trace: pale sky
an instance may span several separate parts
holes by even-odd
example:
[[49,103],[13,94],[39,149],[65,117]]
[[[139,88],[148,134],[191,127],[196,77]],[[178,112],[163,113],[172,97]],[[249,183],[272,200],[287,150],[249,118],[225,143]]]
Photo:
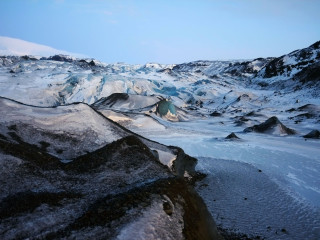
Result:
[[117,62],[136,63],[143,64],[147,62],[170,63],[178,63],[199,60],[247,59],[272,56],[277,57],[297,49],[306,47],[320,40],[320,0],[170,0],[33,0],[0,0],[0,35],[24,40],[71,52],[79,53],[109,63]]

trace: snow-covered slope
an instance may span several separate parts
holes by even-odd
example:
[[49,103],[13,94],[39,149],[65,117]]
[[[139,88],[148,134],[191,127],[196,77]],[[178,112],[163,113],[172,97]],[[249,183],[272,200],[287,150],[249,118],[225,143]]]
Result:
[[64,159],[71,159],[88,152],[93,151],[103,146],[130,134],[98,114],[88,106],[84,104],[75,104],[67,106],[62,106],[54,108],[42,108],[23,105],[7,99],[0,98],[1,127],[3,136],[9,139],[17,137],[22,141],[34,144],[40,147],[46,145],[46,150],[51,154]]
[[[312,85],[318,85],[320,76],[319,70],[320,54],[320,41],[319,41],[306,48],[294,51],[288,54],[274,59],[264,66],[257,74],[254,80],[260,82],[260,86],[262,84],[276,86],[281,84],[284,86],[288,85],[292,85],[297,88],[297,85],[301,87],[303,85],[298,85],[298,83],[312,83]],[[291,82],[285,82],[288,80],[294,80],[295,83]]]
[[55,49],[51,47],[26,41],[14,38],[0,36],[0,55],[6,55],[10,56],[14,55],[21,56],[28,55],[44,57],[48,57],[54,55],[61,54],[81,57],[83,55]]

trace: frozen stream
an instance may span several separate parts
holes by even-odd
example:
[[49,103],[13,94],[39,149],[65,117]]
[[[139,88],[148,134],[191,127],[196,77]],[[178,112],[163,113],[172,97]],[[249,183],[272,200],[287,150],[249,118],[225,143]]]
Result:
[[[200,121],[180,123],[169,123],[166,130],[150,132],[139,132],[149,138],[167,145],[173,145],[182,147],[186,153],[199,159],[197,169],[208,174],[207,178],[198,184],[198,191],[205,200],[218,225],[225,228],[255,236],[261,236],[267,239],[320,239],[320,140],[306,140],[299,136],[275,136],[266,134],[242,133],[243,127],[232,127],[212,121],[200,120]],[[231,132],[235,132],[242,140],[231,141],[223,139]]]
[[[261,170],[282,187],[293,193],[295,197],[303,199],[307,203],[320,209],[320,140],[306,140],[299,136],[275,136],[267,134],[247,133],[242,133],[243,127],[233,127],[221,125],[207,121],[197,121],[195,122],[176,123],[172,124],[165,130],[154,132],[140,133],[150,138],[167,145],[175,145],[183,148],[185,152],[194,157],[208,157],[218,159],[233,160],[248,163]],[[223,139],[231,132],[235,132],[242,140],[231,141]],[[207,172],[207,167],[200,159],[197,168],[202,171]]]

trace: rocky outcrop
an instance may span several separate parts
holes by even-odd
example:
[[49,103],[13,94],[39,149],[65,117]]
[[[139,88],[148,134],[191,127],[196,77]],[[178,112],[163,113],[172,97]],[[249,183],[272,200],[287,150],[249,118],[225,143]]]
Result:
[[97,110],[114,109],[123,111],[127,112],[131,112],[136,110],[136,112],[140,112],[140,110],[144,110],[146,111],[152,109],[157,102],[159,101],[159,97],[153,96],[136,95],[132,94],[122,93],[114,93],[107,97],[104,97],[100,99],[91,105],[91,106]]
[[[65,55],[64,55],[59,54],[59,55],[50,56],[50,57],[46,59],[48,60],[56,61],[67,62],[73,62],[73,58],[69,56]],[[43,58],[42,60],[44,60]]]
[[315,84],[320,82],[320,61],[319,61],[312,64],[307,68],[305,68],[295,75],[295,79],[300,81],[302,83],[311,83]]
[[320,137],[320,131],[318,130],[313,130],[311,131],[307,134],[302,137],[306,138],[319,139]]
[[252,132],[267,133],[281,135],[292,135],[296,133],[294,130],[287,127],[281,123],[277,117],[273,116],[264,122],[258,125],[255,125],[251,127],[244,129],[244,132]]
[[315,121],[316,122],[320,120],[320,106],[312,104],[307,104],[296,108],[292,108],[286,111],[291,113],[294,112],[298,112],[300,113],[294,116],[288,118],[291,120],[295,120],[295,123],[299,123],[307,119],[311,119]]
[[252,75],[257,74],[259,70],[260,70],[271,61],[274,59],[272,58],[258,58],[251,61],[247,61],[230,63],[228,67],[225,68],[224,72],[230,74],[234,76],[241,76]]
[[228,135],[225,139],[230,140],[240,140],[240,139],[233,131],[232,133]]
[[197,159],[189,156],[190,155],[185,154],[183,150],[180,148],[174,147],[170,147],[176,152],[177,156],[176,158],[173,162],[172,169],[173,173],[179,176],[186,176],[184,175],[190,176],[194,175],[196,173],[195,168],[195,167],[197,163]]
[[217,111],[213,111],[215,112],[210,113],[210,116],[215,117],[221,117],[222,115],[223,114]]
[[271,78],[279,76],[292,78],[294,76],[302,82],[307,81],[305,77],[309,74],[311,76],[317,77],[319,75],[316,70],[320,59],[320,41],[319,41],[306,48],[294,51],[288,54],[274,59],[267,64],[261,70],[257,75],[258,77],[267,78]]
[[127,93],[114,93],[109,96],[105,98],[101,98],[99,101],[95,102],[92,106],[94,107],[98,107],[102,105],[104,106],[111,107],[116,103],[119,102],[128,100],[129,96]]
[[[66,125],[60,126],[59,121],[50,122],[49,113],[57,118],[53,108],[36,108],[19,104],[2,98],[2,109],[7,112],[6,122],[1,122],[0,133],[0,238],[4,240],[9,239],[152,239],[220,239],[214,222],[203,201],[194,190],[189,181],[195,171],[196,159],[185,154],[182,149],[164,146],[133,134],[111,122],[106,121],[93,113],[84,112],[89,107],[77,108],[63,106],[68,111],[62,113]],[[92,147],[76,147],[82,141],[76,133],[72,134],[72,128],[68,128],[67,118],[72,114],[82,113],[84,119],[97,119],[105,126],[109,124],[109,136],[117,134],[117,139],[97,149]],[[52,146],[60,146],[59,142],[64,141],[66,145],[74,140],[74,152],[88,150],[85,154],[74,153],[71,159],[62,158],[63,154],[53,155]],[[163,151],[169,151],[177,156],[173,163],[172,169],[160,162],[149,147]],[[23,133],[23,118],[36,125]],[[59,128],[64,130],[51,137],[49,129]],[[89,139],[94,132],[84,131],[82,137]],[[45,125],[41,125],[41,115],[46,117]],[[46,135],[48,143],[37,138]],[[73,126],[75,131],[81,128]],[[52,126],[56,122],[59,126]],[[188,178],[183,178],[186,173]]]
[[[134,136],[128,136],[95,151],[76,158],[65,164],[36,146],[31,146],[26,143],[10,143],[4,139],[0,139],[0,180],[2,188],[0,196],[0,218],[1,222],[0,231],[1,239],[35,238],[58,239],[64,238],[71,239],[101,238],[110,239],[120,236],[123,240],[129,233],[131,238],[137,234],[139,228],[139,235],[144,237],[138,239],[162,238],[177,239],[219,239],[215,225],[204,203],[184,179],[173,174],[168,167],[163,165],[156,159],[147,146]],[[187,158],[180,154],[179,158]]]

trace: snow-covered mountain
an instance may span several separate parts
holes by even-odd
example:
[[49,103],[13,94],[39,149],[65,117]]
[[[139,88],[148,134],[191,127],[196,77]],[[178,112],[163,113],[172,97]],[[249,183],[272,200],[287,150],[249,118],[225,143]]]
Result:
[[[314,85],[319,86],[319,79],[320,75],[319,71],[320,51],[320,41],[319,41],[306,48],[294,51],[288,54],[274,59],[264,66],[264,67],[257,75],[255,79],[257,81],[264,82],[265,85],[282,85],[282,86],[289,85],[294,85],[294,87],[303,87],[303,84]],[[296,83],[292,83],[293,80]]]
[[[5,214],[0,234],[5,239],[11,239],[22,234],[27,237],[34,231],[37,237],[72,238],[99,236],[121,239],[132,239],[131,234],[137,234],[142,239],[158,238],[181,239],[206,239],[200,234],[202,230],[219,240],[215,225],[209,215],[213,216],[218,225],[219,233],[229,239],[245,238],[244,233],[251,238],[280,239],[316,239],[320,237],[320,188],[319,136],[320,122],[320,105],[319,42],[281,57],[259,58],[251,60],[215,61],[199,61],[168,65],[153,63],[141,65],[131,65],[123,63],[107,64],[94,59],[57,55],[41,57],[34,57],[29,54],[22,56],[0,56],[0,158],[3,169],[1,182],[6,189],[1,196],[0,202],[10,209],[18,205],[20,196],[28,198],[32,202],[38,197],[45,199],[27,209],[18,210],[11,216],[5,207],[0,208],[1,213]],[[193,185],[203,199],[210,213],[205,210],[197,217],[200,225],[193,228],[191,215],[198,211],[193,204],[202,206],[202,200],[191,192]],[[43,218],[46,214],[52,221],[33,229],[25,229],[23,223],[29,219]],[[61,223],[57,216],[65,214],[70,205],[71,213],[66,222],[50,231],[51,227]],[[23,172],[20,180],[26,183],[15,189],[14,177],[17,172]],[[117,202],[120,211],[112,211],[112,205]],[[62,199],[64,204],[56,206],[56,202]],[[41,177],[31,173],[35,168]],[[17,232],[8,231],[13,225]],[[180,176],[185,176],[185,181],[180,182]],[[173,226],[177,231],[167,230]],[[111,216],[106,220],[104,213]],[[78,176],[72,172],[81,171]],[[33,182],[41,184],[36,187]]]
[[60,54],[69,55],[76,57],[78,56],[79,57],[83,56],[83,55],[55,49],[51,47],[26,41],[14,38],[0,36],[0,55],[5,56],[5,55],[12,56],[21,56],[30,55],[44,57],[48,57],[54,55]]
[[305,68],[309,67],[313,64],[317,63],[320,59],[320,41],[319,41],[306,48],[299,50],[294,51],[286,55],[276,58],[269,62],[257,76],[260,77],[269,79],[275,77],[289,78],[293,78],[296,74]]

